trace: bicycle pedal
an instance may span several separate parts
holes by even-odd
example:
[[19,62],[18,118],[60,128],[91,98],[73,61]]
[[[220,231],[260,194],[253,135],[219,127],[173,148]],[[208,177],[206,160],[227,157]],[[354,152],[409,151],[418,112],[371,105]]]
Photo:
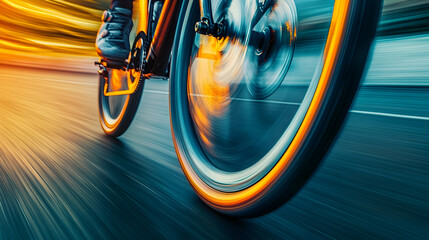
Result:
[[95,65],[97,65],[101,67],[102,65],[105,68],[115,69],[126,70],[127,68],[128,62],[126,61],[109,61],[102,59],[101,58],[99,62],[95,62]]

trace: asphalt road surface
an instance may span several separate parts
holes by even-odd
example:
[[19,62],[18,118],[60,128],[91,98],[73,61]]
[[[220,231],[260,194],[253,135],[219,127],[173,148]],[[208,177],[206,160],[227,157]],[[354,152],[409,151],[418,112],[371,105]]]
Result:
[[79,238],[104,239],[170,238],[197,239],[429,239],[429,87],[395,87],[383,85],[362,87],[339,137],[316,174],[294,198],[275,212],[255,219],[235,219],[226,217],[213,211],[200,201],[187,182],[176,157],[171,136],[168,107],[168,81],[152,80],[147,83],[138,114],[128,132],[117,140],[104,136],[98,122],[96,75],[8,66],[2,65],[0,72],[0,239],[52,238],[56,239]]

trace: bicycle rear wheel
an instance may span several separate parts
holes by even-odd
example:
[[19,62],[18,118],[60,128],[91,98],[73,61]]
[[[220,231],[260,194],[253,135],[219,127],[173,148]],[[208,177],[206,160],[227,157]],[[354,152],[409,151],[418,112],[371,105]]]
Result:
[[[201,199],[214,209],[229,215],[247,217],[260,215],[273,210],[292,197],[302,186],[316,168],[331,145],[345,118],[359,84],[377,25],[382,1],[374,0],[300,1],[276,0],[254,28],[249,27],[257,6],[254,0],[212,1],[213,14],[215,22],[226,22],[227,35],[221,39],[195,34],[194,26],[201,16],[197,0],[191,0],[183,5],[179,21],[173,53],[170,87],[170,109],[173,138],[178,157],[187,179]],[[252,44],[252,31],[262,32],[268,38],[260,44]],[[319,19],[323,21],[314,21],[316,13]],[[264,42],[269,42],[268,46],[264,46]]]
[[[132,61],[134,66],[130,69],[121,69],[105,68],[107,72],[99,75],[99,81],[98,102],[100,123],[104,132],[108,135],[114,137],[120,137],[130,126],[139,106],[143,91],[145,78],[142,72],[144,59],[146,58],[147,46],[149,40],[145,34],[148,30],[148,14],[144,14],[148,11],[148,1],[139,1],[135,7],[134,22],[134,27],[130,36],[137,36],[134,40],[128,62]],[[133,85],[137,85],[137,89],[132,94],[114,95],[109,95],[105,93],[107,88],[108,93],[128,90]]]
[[115,96],[105,96],[104,91],[107,83],[108,92],[122,90],[126,90],[127,86],[127,79],[129,74],[126,71],[117,69],[108,69],[108,76],[107,80],[101,76],[99,78],[98,103],[99,109],[99,115],[100,123],[104,132],[108,135],[114,137],[119,137],[128,129],[138,109],[143,90],[143,81],[137,89],[135,93],[131,94]]

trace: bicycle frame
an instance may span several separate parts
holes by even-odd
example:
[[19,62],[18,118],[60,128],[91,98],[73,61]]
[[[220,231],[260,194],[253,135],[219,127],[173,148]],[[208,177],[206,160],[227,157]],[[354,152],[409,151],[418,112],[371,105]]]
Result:
[[[157,26],[150,45],[146,60],[146,65],[142,71],[146,78],[156,76],[167,77],[166,74],[175,34],[178,18],[183,1],[181,0],[165,0]],[[137,39],[142,31],[147,35],[148,35],[150,17],[149,10],[151,4],[161,0],[136,0],[137,4],[138,21],[137,30]],[[139,85],[140,79],[133,82],[128,78],[127,79],[128,90],[112,91],[108,92],[108,84],[105,84],[104,89],[104,96],[114,96],[134,94]],[[99,73],[103,75],[107,78],[106,72],[107,74],[106,68],[112,67],[115,68],[125,68],[121,63],[111,63],[101,60],[100,63],[95,63],[101,67]]]
[[[148,52],[147,61],[144,71],[146,75],[164,76],[167,69],[170,56],[174,39],[177,22],[183,0],[165,0],[159,20]],[[147,11],[151,0],[138,0],[139,12],[140,12],[138,28],[138,32],[142,31],[147,33],[148,29],[149,16]]]
[[[147,58],[147,62],[144,70],[145,74],[150,75],[165,76],[174,40],[178,17],[184,0],[165,0],[163,6],[162,10],[149,51]],[[208,35],[219,37],[217,30],[218,25],[213,21],[211,1],[209,0],[199,0],[201,13],[201,22],[205,23],[206,27],[210,29]],[[140,16],[139,21],[138,32],[143,31],[147,34],[149,17],[146,11],[151,3],[158,0],[137,0],[139,3]],[[252,20],[252,29],[273,2],[272,0],[256,0],[257,8],[255,16]],[[255,38],[258,43],[263,39],[263,34],[252,32],[253,38]]]
[[[146,63],[142,72],[147,78],[155,76],[168,77],[166,74],[175,36],[178,19],[181,8],[185,0],[137,0],[137,5],[138,19],[137,33],[143,32],[149,36],[149,23],[151,15],[149,9],[152,9],[153,4],[158,1],[164,1],[162,9],[148,52],[146,59]],[[222,31],[217,31],[222,27],[213,21],[211,0],[199,0],[201,15],[201,19],[200,24],[205,25],[206,31],[204,34],[219,37]],[[139,85],[138,82],[132,83],[128,78],[128,90],[109,92],[107,83],[104,90],[104,96],[112,96],[133,94]],[[255,18],[251,20],[253,27],[265,12],[273,1],[271,0],[256,0],[258,7],[255,14]],[[257,44],[264,38],[264,34],[252,32]],[[106,67],[108,63],[105,62],[99,65]]]

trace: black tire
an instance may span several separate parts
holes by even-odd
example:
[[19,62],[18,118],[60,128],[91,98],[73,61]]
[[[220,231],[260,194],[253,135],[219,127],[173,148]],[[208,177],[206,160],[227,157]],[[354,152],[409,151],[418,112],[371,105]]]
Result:
[[[173,51],[170,79],[170,110],[173,138],[177,154],[183,170],[189,182],[201,199],[214,209],[228,215],[242,217],[253,217],[267,213],[279,207],[297,193],[315,170],[333,142],[343,123],[360,83],[365,67],[366,62],[375,33],[382,5],[382,0],[336,0],[333,21],[337,21],[331,27],[325,49],[325,57],[321,62],[320,74],[316,76],[317,84],[305,109],[305,114],[290,142],[272,166],[257,179],[249,185],[244,183],[242,188],[238,188],[229,182],[221,182],[213,175],[209,175],[201,170],[204,164],[210,164],[211,160],[207,156],[207,151],[203,150],[195,129],[193,117],[187,94],[189,69],[188,65],[192,49],[192,33],[195,20],[199,15],[198,1],[190,0],[184,3],[180,14]],[[301,105],[306,105],[304,100]]]

